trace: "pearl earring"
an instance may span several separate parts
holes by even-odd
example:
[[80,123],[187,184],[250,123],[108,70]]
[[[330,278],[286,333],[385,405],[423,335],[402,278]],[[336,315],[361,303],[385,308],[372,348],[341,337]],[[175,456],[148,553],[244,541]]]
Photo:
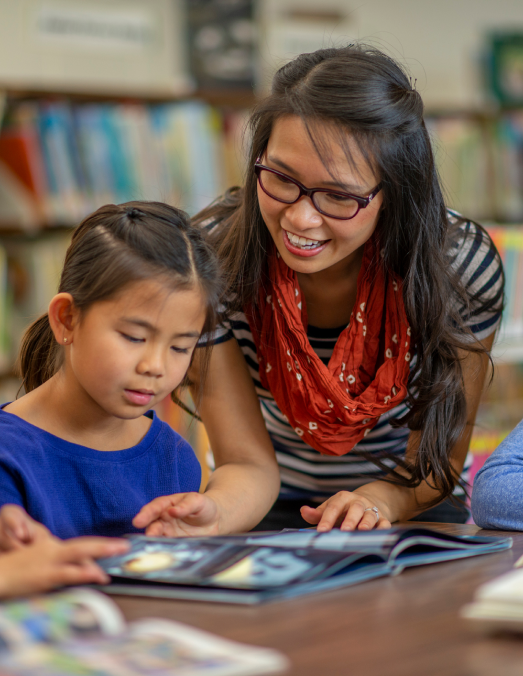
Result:
[[63,340],[64,342],[65,344],[67,342],[67,338],[65,336]]

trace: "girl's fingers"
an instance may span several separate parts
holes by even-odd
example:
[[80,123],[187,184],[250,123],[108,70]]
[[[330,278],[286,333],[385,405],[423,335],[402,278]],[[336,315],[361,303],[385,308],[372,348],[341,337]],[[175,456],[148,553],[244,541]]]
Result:
[[171,507],[167,510],[169,515],[175,518],[182,519],[189,516],[197,516],[203,509],[205,505],[205,500],[201,494],[195,493],[187,493],[184,497],[177,505]]
[[145,533],[147,536],[156,537],[160,537],[164,535],[164,531],[163,524],[159,521],[155,521],[146,527]]
[[66,585],[73,585],[89,583],[107,584],[111,578],[98,566],[93,562],[87,562],[80,566],[72,564],[68,564],[61,567],[57,573],[55,582],[55,586]]
[[186,493],[180,493],[167,496],[162,496],[155,499],[143,506],[142,508],[134,518],[132,522],[136,528],[147,528],[151,523],[155,521],[170,507],[174,506],[184,499]]
[[98,537],[82,537],[60,543],[60,552],[59,559],[65,563],[82,563],[89,559],[94,559],[114,556],[127,552],[130,546],[130,542],[120,539],[113,539]]
[[30,518],[22,508],[16,505],[4,505],[1,510],[0,515],[0,520],[3,539],[7,540],[6,544],[10,545],[29,542],[31,538],[28,526],[28,522]]

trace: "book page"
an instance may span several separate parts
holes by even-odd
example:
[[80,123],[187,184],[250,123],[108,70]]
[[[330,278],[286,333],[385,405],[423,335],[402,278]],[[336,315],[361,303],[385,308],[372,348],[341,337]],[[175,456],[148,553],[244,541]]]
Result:
[[[298,532],[298,546],[281,546],[278,542],[272,547],[273,540],[248,536],[236,537],[217,537],[205,539],[189,538],[165,539],[159,538],[131,537],[132,549],[123,555],[99,561],[102,568],[113,578],[126,578],[184,585],[263,590],[322,579],[346,569],[373,551],[365,550],[355,553],[334,545],[332,541],[324,547],[302,546],[303,534]],[[371,563],[383,563],[384,557],[375,559]],[[289,541],[286,534],[283,541]]]

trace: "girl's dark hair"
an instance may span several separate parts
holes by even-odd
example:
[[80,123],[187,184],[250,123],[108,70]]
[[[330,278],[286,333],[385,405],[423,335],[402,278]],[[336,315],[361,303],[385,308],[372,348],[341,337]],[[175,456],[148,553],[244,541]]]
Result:
[[[191,226],[188,216],[182,211],[163,203],[134,201],[119,205],[107,205],[100,208],[84,220],[75,230],[66,255],[58,292],[71,293],[76,307],[83,312],[94,303],[110,298],[129,283],[158,276],[175,290],[189,289],[195,287],[201,288],[206,304],[206,316],[203,333],[211,332],[215,326],[221,289],[221,283],[216,255],[204,240],[200,229]],[[46,312],[28,328],[22,340],[19,357],[19,364],[26,393],[38,387],[54,375],[62,364],[63,350],[55,339]],[[209,356],[207,348],[203,361],[205,371]]]
[[459,479],[450,462],[450,451],[466,428],[467,416],[463,374],[459,351],[486,353],[464,324],[477,302],[486,310],[502,311],[503,289],[493,298],[470,297],[450,263],[450,252],[457,253],[458,231],[464,220],[449,220],[438,178],[429,136],[423,118],[423,102],[402,67],[381,51],[364,45],[351,45],[301,55],[281,68],[274,77],[271,94],[259,103],[250,118],[251,146],[244,187],[231,189],[226,195],[197,216],[196,223],[215,222],[221,224],[210,231],[225,273],[229,297],[236,297],[238,308],[255,301],[266,272],[267,253],[273,241],[259,211],[254,163],[265,151],[275,120],[288,115],[301,117],[313,146],[329,171],[329,167],[322,154],[327,132],[341,145],[349,162],[353,163],[349,145],[349,134],[382,185],[383,205],[377,228],[385,270],[399,275],[404,281],[404,302],[417,355],[409,381],[408,414],[392,422],[418,432],[419,446],[415,461],[398,463],[408,472],[390,472],[387,456],[397,461],[397,456],[362,454],[389,475],[387,480],[412,488],[426,480],[440,492],[440,499],[448,497]]

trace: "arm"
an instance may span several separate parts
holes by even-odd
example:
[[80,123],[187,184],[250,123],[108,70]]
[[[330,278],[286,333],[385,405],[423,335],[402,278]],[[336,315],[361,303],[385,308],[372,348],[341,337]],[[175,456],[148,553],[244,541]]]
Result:
[[19,549],[27,545],[53,537],[48,529],[42,524],[34,520],[23,508],[16,504],[5,504],[0,509],[0,550],[8,551],[14,549]]
[[[306,507],[302,508],[302,516],[310,523],[317,523],[319,530],[329,530],[338,523],[344,530],[382,528],[389,528],[392,522],[408,520],[425,510],[430,502],[438,499],[439,493],[424,481],[417,487],[413,489],[381,481],[373,481],[351,492],[341,492],[331,497],[316,509]],[[457,473],[461,473],[467,453],[489,363],[487,355],[465,352],[461,353],[464,384],[467,407],[467,423],[461,437],[450,453],[451,463]],[[418,435],[413,431],[409,437],[406,456],[411,460],[418,451]],[[490,351],[494,337],[493,333],[482,342],[486,349]],[[375,506],[379,509],[380,519],[376,524],[375,514],[364,509]]]
[[[257,396],[243,356],[235,339],[216,345],[213,350],[209,369],[200,402],[199,411],[208,434],[216,465],[204,494],[189,493],[157,498],[142,509],[133,522],[137,528],[146,528],[147,535],[185,535],[224,534],[249,530],[263,518],[277,497],[280,483],[279,472],[273,448],[262,417]],[[192,393],[197,401],[200,384],[200,372],[198,354],[196,354],[189,375],[192,382]]]
[[471,505],[473,517],[476,524],[484,528],[494,528],[510,530],[523,530],[523,420],[500,445],[494,453],[489,457],[484,466],[477,474],[474,482]]
[[94,537],[77,538],[65,542],[50,536],[28,546],[0,555],[0,598],[17,597],[50,590],[60,586],[92,583],[105,584],[110,580],[102,569],[93,562],[95,558],[107,557],[125,553],[129,548],[129,543],[122,540]]

